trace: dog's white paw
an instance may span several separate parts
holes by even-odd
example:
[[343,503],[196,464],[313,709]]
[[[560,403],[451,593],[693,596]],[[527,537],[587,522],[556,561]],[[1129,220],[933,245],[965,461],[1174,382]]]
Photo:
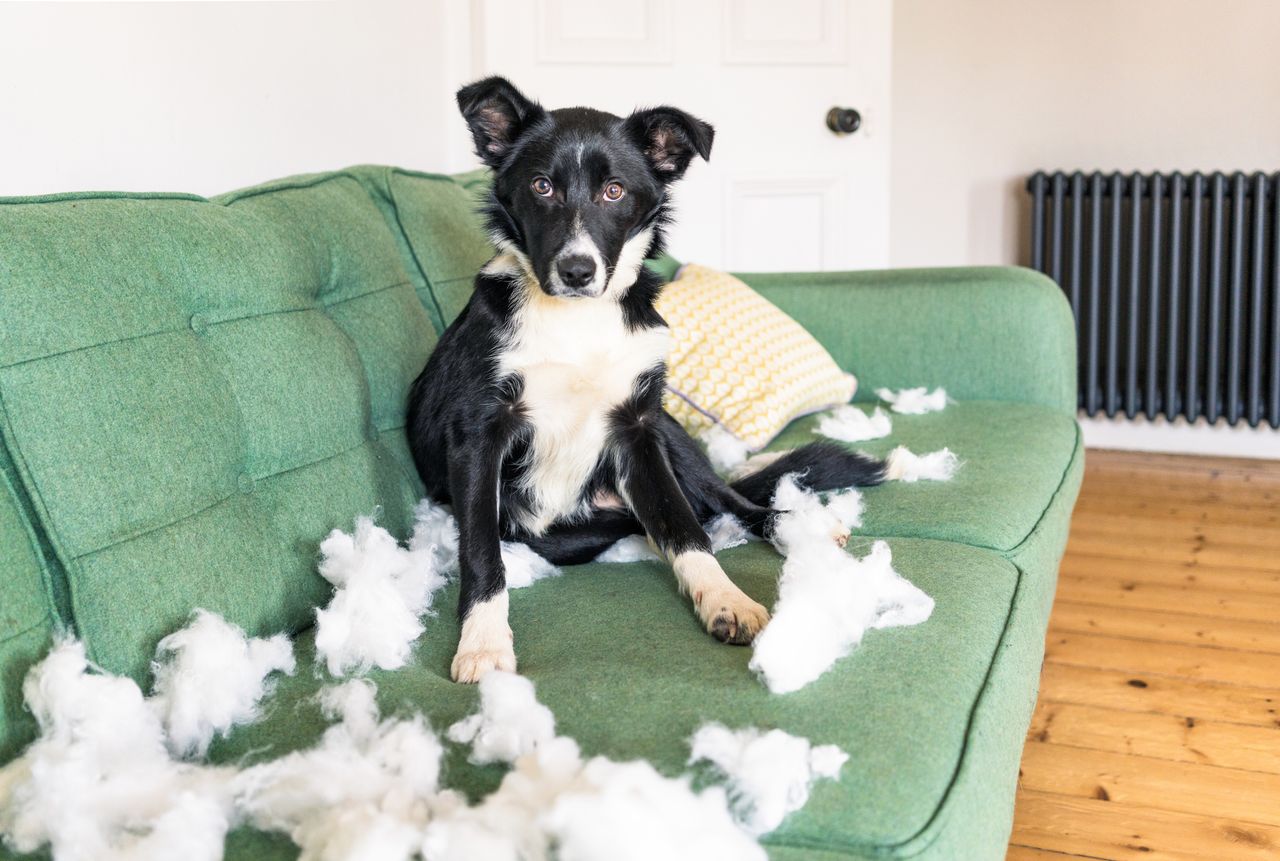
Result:
[[749,645],[768,623],[770,617],[766,608],[735,587],[724,589],[694,595],[696,609],[707,631],[719,641],[736,645]]
[[451,676],[455,682],[466,684],[478,683],[483,676],[492,670],[515,671],[517,663],[513,647],[509,644],[505,649],[471,650],[467,651],[459,650],[454,656],[451,667]]
[[508,623],[508,593],[504,590],[496,595],[471,607],[462,624],[459,643],[451,667],[451,676],[456,683],[475,683],[492,670],[516,671],[516,659],[513,646],[513,633]]

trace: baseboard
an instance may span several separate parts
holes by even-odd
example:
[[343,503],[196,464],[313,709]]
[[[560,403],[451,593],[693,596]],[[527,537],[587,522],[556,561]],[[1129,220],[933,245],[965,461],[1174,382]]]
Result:
[[1080,416],[1086,448],[1093,448],[1270,459],[1280,459],[1280,430],[1266,425],[1254,429],[1244,425],[1231,426],[1221,423],[1210,425],[1202,421],[1189,423],[1181,419],[1171,422],[1164,419],[1149,420],[1143,417],[1133,419]]

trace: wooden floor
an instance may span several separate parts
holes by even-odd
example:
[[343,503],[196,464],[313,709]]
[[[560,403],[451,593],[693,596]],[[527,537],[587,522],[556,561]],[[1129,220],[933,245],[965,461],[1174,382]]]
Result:
[[1040,697],[1025,747],[1009,859],[1059,861],[1075,857],[1107,859],[1280,859],[1280,462],[1196,458],[1090,451],[1050,624]]

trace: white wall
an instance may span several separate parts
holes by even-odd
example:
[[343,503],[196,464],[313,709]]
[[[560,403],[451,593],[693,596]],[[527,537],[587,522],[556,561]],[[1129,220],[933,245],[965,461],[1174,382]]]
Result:
[[437,170],[459,165],[456,142],[463,133],[452,100],[457,25],[466,23],[466,0],[342,0],[338,2],[116,3],[0,3],[0,196],[87,189],[170,190],[212,194],[289,174],[374,162]]
[[[895,0],[893,55],[893,116],[891,200],[891,260],[894,266],[1025,263],[1028,255],[1025,177],[1036,169],[1132,170],[1280,170],[1280,1],[1258,0]],[[1102,446],[1280,457],[1280,432],[1103,421],[1085,421],[1086,442]]]

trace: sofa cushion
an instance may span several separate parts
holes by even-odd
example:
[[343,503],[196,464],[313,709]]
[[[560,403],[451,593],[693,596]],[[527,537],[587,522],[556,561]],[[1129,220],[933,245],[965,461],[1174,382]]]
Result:
[[419,490],[403,441],[404,397],[436,339],[387,221],[356,175],[342,172],[287,180],[209,200],[185,196],[91,194],[0,201],[0,431],[22,493],[26,494],[64,572],[74,620],[93,660],[110,670],[142,676],[156,640],[182,623],[193,607],[206,606],[256,633],[303,628],[329,590],[314,566],[316,545],[328,530],[380,505],[389,526],[404,528]]
[[[892,539],[895,567],[938,600],[933,617],[921,626],[870,632],[861,647],[815,682],[793,695],[771,695],[746,668],[752,651],[715,642],[702,629],[665,564],[647,563],[578,566],[511,595],[511,615],[521,672],[537,684],[539,697],[555,712],[560,731],[579,740],[586,753],[650,760],[667,774],[681,774],[688,755],[687,739],[703,721],[782,728],[821,743],[838,743],[852,755],[839,784],[819,785],[807,806],[767,839],[771,843],[873,855],[912,838],[930,824],[965,756],[970,716],[998,650],[1019,576],[1013,566],[992,552],[939,541]],[[452,587],[437,598],[440,615],[429,622],[410,667],[391,673],[373,673],[384,712],[420,710],[440,732],[476,707],[476,688],[451,683],[448,671],[458,632],[453,610],[456,593]],[[312,696],[324,681],[302,668],[294,678],[284,680],[265,720],[215,744],[212,757],[219,762],[266,759],[314,743],[325,726]],[[726,570],[752,597],[772,605],[781,560],[769,546],[755,542],[720,554]],[[504,770],[499,766],[477,768],[465,762],[466,749],[452,745],[445,780],[476,797],[495,788]],[[294,857],[285,840],[241,833],[233,842],[232,859]],[[300,668],[313,662],[310,636],[299,643]],[[865,552],[870,541],[860,541],[854,552]]]
[[[884,457],[896,445],[905,445],[918,455],[948,446],[963,462],[959,470],[949,482],[890,483],[867,490],[867,508],[863,530],[868,534],[943,539],[1006,552],[1015,549],[1035,528],[1060,485],[1076,451],[1078,427],[1071,416],[1049,407],[1005,402],[960,401],[940,412],[921,415],[892,415],[893,431],[888,437],[851,446]],[[795,421],[767,448],[780,451],[823,438],[813,433],[820,415]]]

